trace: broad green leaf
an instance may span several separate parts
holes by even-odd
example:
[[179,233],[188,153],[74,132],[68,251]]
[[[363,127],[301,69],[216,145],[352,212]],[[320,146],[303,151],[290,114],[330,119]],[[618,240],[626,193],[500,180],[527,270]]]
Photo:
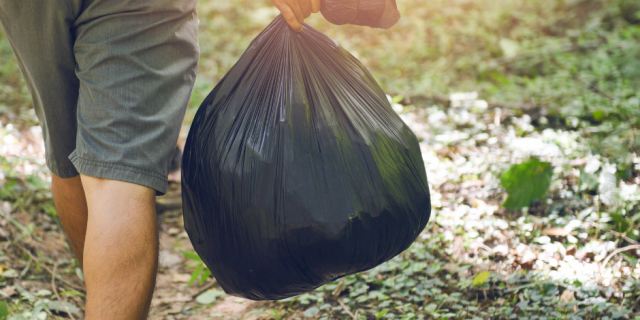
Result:
[[484,285],[488,279],[491,273],[490,271],[484,271],[477,274],[473,281],[473,286],[479,286],[477,287]]
[[225,294],[223,291],[215,290],[208,290],[201,294],[196,297],[196,302],[205,305],[212,303],[219,297],[224,295]]
[[602,110],[596,110],[592,112],[592,115],[594,120],[599,122],[603,120],[605,115],[605,112]]
[[581,169],[580,172],[580,183],[586,186],[590,189],[597,189],[597,188],[599,184],[599,179],[598,175],[586,172],[585,171]]
[[550,187],[553,170],[550,163],[541,161],[536,158],[532,157],[527,161],[513,166],[506,172],[502,175],[501,180],[502,185],[508,193],[508,197],[503,206],[509,209],[520,209],[525,207],[529,207],[534,199],[542,199]]
[[3,300],[1,301],[0,302],[0,319],[5,319],[8,317],[9,313],[7,303],[7,302]]
[[428,305],[427,305],[424,310],[429,313],[434,312],[437,308],[438,307],[437,304],[433,303],[432,303]]
[[319,310],[319,308],[317,307],[313,307],[306,309],[303,314],[304,316],[309,318],[313,317],[318,314]]

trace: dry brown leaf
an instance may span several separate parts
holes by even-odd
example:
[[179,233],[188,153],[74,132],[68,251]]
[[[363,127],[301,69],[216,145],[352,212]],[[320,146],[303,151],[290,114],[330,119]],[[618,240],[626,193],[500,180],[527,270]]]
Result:
[[554,227],[556,228],[552,228],[544,229],[541,233],[542,235],[555,236],[566,236],[571,234],[575,234],[577,232],[573,232],[565,228],[559,227]]
[[10,297],[17,294],[17,293],[14,287],[12,286],[10,286],[3,289],[2,290],[6,295]]
[[560,298],[560,302],[565,303],[573,301],[575,301],[575,299],[574,292],[569,290],[565,290],[561,296]]
[[487,206],[486,202],[483,201],[479,199],[475,198],[473,201],[473,207],[478,208],[482,207],[486,207]]
[[173,273],[171,274],[172,282],[182,282],[186,283],[190,281],[192,275],[188,274]]

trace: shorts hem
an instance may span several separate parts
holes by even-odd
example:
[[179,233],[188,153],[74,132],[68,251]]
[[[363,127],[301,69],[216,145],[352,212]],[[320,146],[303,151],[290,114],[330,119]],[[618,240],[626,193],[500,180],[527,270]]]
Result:
[[79,173],[88,176],[106,179],[128,182],[144,186],[155,190],[157,195],[165,195],[168,183],[168,177],[164,177],[159,173],[147,170],[120,164],[87,159],[78,157],[75,151],[69,157],[69,158]]
[[50,171],[57,176],[63,179],[67,179],[75,177],[79,175],[79,173],[73,165],[63,166],[55,165],[55,162],[51,160],[47,159],[46,160],[46,164]]

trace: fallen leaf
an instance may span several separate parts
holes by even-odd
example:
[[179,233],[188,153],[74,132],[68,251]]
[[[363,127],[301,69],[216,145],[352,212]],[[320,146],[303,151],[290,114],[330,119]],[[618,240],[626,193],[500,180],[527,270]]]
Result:
[[176,314],[181,313],[184,307],[185,303],[183,302],[174,302],[169,304],[170,306],[170,308],[164,312],[167,314]]
[[192,275],[188,274],[173,273],[171,276],[172,280],[172,282],[182,282],[186,283],[190,281]]
[[201,304],[206,305],[213,303],[218,297],[225,295],[226,294],[222,291],[216,290],[209,290],[197,296],[196,301],[197,302]]
[[460,258],[464,256],[465,252],[464,247],[464,238],[461,236],[456,236],[454,239],[452,256],[456,258]]
[[479,199],[475,198],[474,198],[473,202],[473,206],[476,208],[486,207],[487,206],[486,202],[483,201]]
[[477,274],[473,281],[473,285],[476,286],[482,286],[488,279],[491,273],[490,271],[484,271]]
[[560,302],[565,303],[573,301],[575,301],[575,299],[574,292],[569,290],[565,290],[561,296],[560,298]]
[[458,268],[458,264],[449,262],[451,263],[449,263],[445,264],[442,268],[442,269],[447,271],[450,274],[454,274],[457,272]]
[[3,289],[1,290],[9,297],[10,297],[17,294],[17,292],[13,286],[8,286],[10,287],[6,287]]
[[167,250],[163,250],[160,252],[159,259],[159,264],[161,267],[168,268],[179,265],[183,260],[182,256],[177,254],[174,254]]
[[561,236],[574,235],[578,233],[576,232],[572,232],[572,231],[565,228],[559,227],[554,227],[556,228],[552,228],[544,229],[541,233],[542,235],[555,236]]

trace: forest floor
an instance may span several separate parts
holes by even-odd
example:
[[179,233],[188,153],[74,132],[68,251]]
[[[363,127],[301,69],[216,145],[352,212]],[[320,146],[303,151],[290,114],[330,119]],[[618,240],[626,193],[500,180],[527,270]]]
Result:
[[[359,59],[387,92],[405,95],[393,97],[393,107],[418,136],[431,190],[433,212],[427,228],[407,251],[371,270],[339,279],[312,292],[281,301],[255,302],[225,295],[195,254],[182,225],[179,173],[171,175],[170,193],[157,199],[161,240],[159,273],[150,319],[565,319],[640,319],[640,2],[632,0],[398,0],[403,19],[389,30],[332,25],[316,14],[306,21],[333,39]],[[49,173],[45,165],[41,130],[27,89],[7,39],[0,32],[0,319],[82,319],[85,302],[83,275],[64,238],[51,197]],[[249,42],[279,13],[268,0],[199,0],[198,7],[201,60],[180,140],[182,144],[198,106],[248,46]]]
[[[173,174],[168,195],[158,198],[158,219],[160,231],[160,267],[149,319],[540,319],[640,319],[640,271],[638,242],[606,226],[613,218],[611,213],[602,211],[600,202],[637,203],[640,199],[640,158],[635,158],[634,174],[603,192],[616,193],[612,199],[589,195],[589,186],[580,182],[579,171],[598,174],[597,180],[615,179],[615,168],[585,148],[579,131],[566,126],[553,128],[548,119],[545,129],[533,126],[542,118],[540,109],[523,114],[520,110],[493,106],[471,94],[454,96],[447,103],[423,99],[395,99],[393,106],[419,137],[432,193],[433,209],[431,221],[414,245],[401,255],[370,271],[346,277],[310,293],[282,301],[256,302],[225,295],[212,277],[189,284],[197,264],[186,256],[194,251],[183,227],[179,175]],[[0,202],[0,313],[6,300],[11,319],[82,318],[85,292],[80,269],[71,254],[61,229],[51,214],[50,194],[44,188],[47,174],[42,162],[42,141],[37,129],[22,131],[5,126],[0,131],[2,153],[20,160],[12,169],[22,172],[26,195],[22,203]],[[507,195],[501,184],[501,175],[514,163],[526,162],[533,155],[553,167],[549,194],[525,211],[507,210],[501,206]]]

